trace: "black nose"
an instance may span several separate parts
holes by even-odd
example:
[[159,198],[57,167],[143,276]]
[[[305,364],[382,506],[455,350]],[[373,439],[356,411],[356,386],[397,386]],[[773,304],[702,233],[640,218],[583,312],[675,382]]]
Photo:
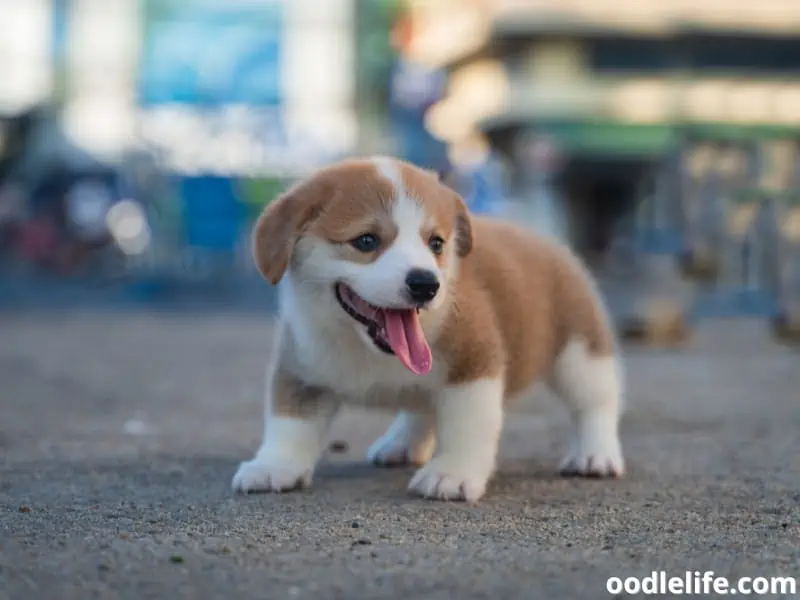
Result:
[[421,304],[432,300],[436,295],[440,286],[438,279],[435,273],[427,270],[419,269],[414,269],[408,272],[405,280],[409,296],[413,302]]

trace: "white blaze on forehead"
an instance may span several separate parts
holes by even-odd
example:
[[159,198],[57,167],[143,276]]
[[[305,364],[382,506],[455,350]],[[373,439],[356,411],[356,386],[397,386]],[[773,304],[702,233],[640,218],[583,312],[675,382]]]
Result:
[[373,161],[379,174],[393,184],[394,196],[391,211],[392,220],[397,226],[397,235],[390,248],[376,261],[376,265],[385,272],[394,273],[397,278],[404,277],[406,272],[412,269],[424,269],[439,273],[438,265],[421,234],[423,229],[432,217],[425,212],[423,204],[409,193],[404,183],[400,164],[396,160],[386,157],[375,157]]
[[397,200],[405,194],[402,177],[399,166],[393,159],[386,157],[377,157],[372,160],[380,175],[389,180],[393,187]]
[[416,199],[404,194],[398,197],[392,207],[392,219],[398,228],[398,239],[405,238],[411,239],[415,238],[422,243],[421,234],[423,228],[426,224],[428,217],[420,204]]
[[377,176],[391,183],[393,191],[391,201],[386,203],[390,206],[391,217],[397,228],[397,234],[382,254],[372,264],[359,264],[348,261],[334,261],[339,277],[354,289],[356,293],[370,303],[382,307],[404,307],[408,305],[406,279],[410,270],[421,269],[431,271],[442,277],[434,257],[422,235],[428,216],[422,204],[410,194],[404,183],[400,164],[392,158],[377,157],[372,159]]
[[403,265],[409,269],[423,269],[439,273],[439,269],[434,257],[422,235],[422,230],[429,218],[422,206],[416,199],[404,193],[397,198],[392,207],[392,219],[397,226],[397,236],[392,245],[381,258],[394,263],[399,266]]
[[423,226],[431,225],[432,217],[426,214],[419,199],[411,196],[405,187],[400,166],[395,159],[387,157],[377,157],[372,160],[379,173],[392,184],[394,191],[394,203],[392,209],[393,220],[398,227],[398,237],[404,237],[419,236]]

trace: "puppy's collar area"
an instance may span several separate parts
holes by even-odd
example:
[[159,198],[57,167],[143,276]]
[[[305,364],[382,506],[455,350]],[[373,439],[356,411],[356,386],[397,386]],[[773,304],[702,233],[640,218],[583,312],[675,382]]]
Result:
[[362,298],[351,288],[340,282],[334,285],[334,294],[341,307],[354,320],[367,328],[367,333],[377,348],[388,354],[393,354],[413,373],[420,375],[428,373],[432,365],[432,355],[420,323],[418,308],[398,308],[380,307],[373,305]]

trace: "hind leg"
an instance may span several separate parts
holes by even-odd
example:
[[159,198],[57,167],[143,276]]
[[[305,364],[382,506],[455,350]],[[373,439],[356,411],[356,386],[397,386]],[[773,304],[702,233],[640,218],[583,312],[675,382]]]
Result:
[[550,382],[554,390],[564,402],[572,417],[573,429],[570,448],[560,467],[560,472],[565,475],[577,475],[599,477],[623,475],[625,468],[619,436],[619,424],[622,408],[622,373],[617,357],[612,354],[597,356],[590,353],[585,342],[573,341],[567,344],[555,363]]
[[423,465],[429,461],[433,453],[435,444],[434,423],[434,418],[432,414],[400,411],[386,432],[371,445],[367,452],[367,460],[376,465],[388,467],[410,465]]

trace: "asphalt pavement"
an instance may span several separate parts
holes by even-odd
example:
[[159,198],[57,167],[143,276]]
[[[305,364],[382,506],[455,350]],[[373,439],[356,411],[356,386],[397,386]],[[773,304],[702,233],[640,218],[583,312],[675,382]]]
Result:
[[665,571],[670,576],[710,569],[726,577],[800,575],[800,354],[772,343],[763,323],[738,320],[701,323],[693,341],[683,351],[626,350],[629,407],[621,430],[630,473],[620,481],[562,479],[553,474],[566,442],[567,421],[559,404],[539,389],[507,419],[500,470],[483,502],[474,507],[416,499],[405,492],[412,470],[379,470],[363,463],[364,451],[392,418],[387,413],[348,410],[337,419],[331,439],[343,442],[325,457],[311,489],[286,495],[234,496],[228,487],[239,461],[250,457],[260,438],[264,362],[269,351],[270,321],[266,315],[203,311],[163,313],[108,311],[100,313],[4,313],[0,318],[0,597],[15,600],[313,598],[515,598],[578,599],[609,598],[605,580]]

